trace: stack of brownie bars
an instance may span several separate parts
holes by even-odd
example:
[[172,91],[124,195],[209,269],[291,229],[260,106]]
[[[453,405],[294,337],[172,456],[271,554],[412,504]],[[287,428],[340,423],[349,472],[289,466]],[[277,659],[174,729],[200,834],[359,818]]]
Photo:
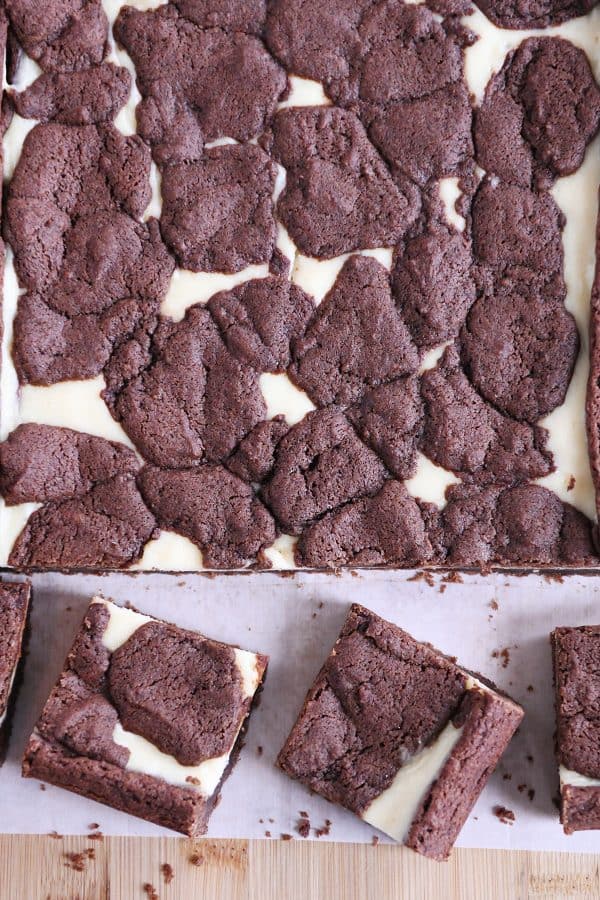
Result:
[[[596,233],[600,171],[600,9],[594,0],[259,0],[3,0],[0,4],[0,43],[5,50],[2,108],[4,282],[0,326],[0,565],[22,572],[441,566],[591,568],[600,565],[596,507],[600,489],[600,285]],[[24,772],[191,835],[202,834],[237,754],[268,660],[96,597],[25,751]],[[524,712],[487,681],[355,604],[278,758],[281,769],[422,854],[444,859]],[[600,826],[599,628],[553,632],[563,825],[567,831]],[[1,585],[0,734],[7,732],[29,602],[27,585]]]

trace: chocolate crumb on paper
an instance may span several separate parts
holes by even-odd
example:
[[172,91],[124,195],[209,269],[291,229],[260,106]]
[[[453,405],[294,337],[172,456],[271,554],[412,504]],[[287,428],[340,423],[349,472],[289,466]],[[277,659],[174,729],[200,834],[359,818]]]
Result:
[[164,882],[166,885],[170,884],[174,877],[174,871],[172,866],[168,863],[163,863],[160,868],[162,873]]
[[512,825],[516,818],[514,812],[508,808],[502,805],[495,805],[492,811],[494,815],[504,824]]

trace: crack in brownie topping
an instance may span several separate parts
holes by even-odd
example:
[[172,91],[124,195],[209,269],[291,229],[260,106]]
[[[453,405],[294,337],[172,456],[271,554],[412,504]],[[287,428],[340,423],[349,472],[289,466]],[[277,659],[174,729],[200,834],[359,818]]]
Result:
[[585,331],[592,269],[600,98],[593,34],[598,22],[591,2],[536,0],[467,1],[317,0],[185,0],[128,6],[91,0],[60,0],[38,7],[29,0],[6,0],[7,82],[1,122],[7,181],[2,231],[7,247],[3,317],[0,493],[11,508],[0,561],[16,567],[146,567],[173,533],[206,568],[268,567],[272,555],[287,566],[595,565],[593,479],[597,482],[597,291],[594,295],[587,456],[581,408],[589,342]]

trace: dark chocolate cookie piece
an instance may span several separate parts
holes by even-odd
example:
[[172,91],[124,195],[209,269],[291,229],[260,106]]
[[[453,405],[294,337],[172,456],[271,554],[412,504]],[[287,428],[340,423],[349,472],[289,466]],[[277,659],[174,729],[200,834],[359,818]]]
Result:
[[124,445],[82,432],[32,423],[19,425],[0,446],[0,492],[6,503],[10,505],[31,502],[57,501],[85,495],[97,482],[107,481],[118,475],[134,474],[140,469],[140,464],[134,452]]
[[353,113],[333,107],[307,107],[281,110],[273,119],[272,151],[275,157],[287,170],[287,182],[277,204],[279,216],[302,253],[315,257],[332,257],[355,250],[394,245],[414,222],[418,213],[419,202],[416,190],[402,191],[395,185],[385,164],[371,144],[360,121]]
[[550,194],[533,192],[527,188],[487,178],[482,183],[475,196],[472,210],[474,251],[479,260],[498,274],[513,266],[524,266],[551,276],[562,272],[563,256],[561,233],[564,226],[564,216]]
[[547,282],[530,269],[512,270],[495,284],[492,296],[482,296],[473,306],[461,334],[461,356],[467,376],[484,398],[501,412],[515,419],[533,423],[563,403],[579,352],[579,336],[574,318],[564,307],[560,278]]
[[227,350],[207,309],[199,304],[189,308],[184,319],[178,323],[162,320],[152,335],[140,330],[129,341],[123,342],[112,357],[105,371],[107,386],[104,396],[114,417],[118,420],[147,460],[166,467],[183,467],[196,465],[204,460],[219,461],[229,456],[243,437],[260,421],[265,418],[266,409],[255,370],[239,363]]
[[[598,750],[600,707],[600,678],[598,668],[598,650],[599,630],[597,626],[583,626],[576,628],[563,627],[556,630],[551,634],[556,689],[557,729],[557,749],[560,763],[570,770],[594,779],[598,778],[600,770]],[[581,785],[580,789],[583,805],[580,814],[590,813],[594,804],[589,802],[591,790]],[[565,798],[563,793],[563,825],[565,816]],[[571,809],[572,820],[576,819]],[[596,827],[591,822],[587,827]]]
[[153,620],[141,626],[112,654],[107,680],[109,694],[124,728],[147,739],[162,752],[174,757],[182,766],[194,766],[229,752],[235,740],[239,723],[244,713],[244,698],[241,679],[232,647],[207,640],[198,634]]
[[416,467],[417,446],[422,432],[423,422],[423,409],[419,389],[419,380],[414,376],[404,377],[368,390],[359,402],[347,410],[346,415],[355,427],[359,435],[381,458],[389,470],[400,479],[410,478]]
[[[181,16],[175,5],[169,3],[153,11],[143,12],[124,5],[114,26],[115,39],[127,50],[135,65],[138,86],[144,99],[142,108],[152,104],[157,87],[162,94],[167,89],[173,97],[175,112],[187,110],[207,142],[226,136],[245,142],[262,132],[287,87],[286,74],[268,52],[260,39],[237,30],[226,31],[220,21],[216,27],[201,28],[195,21],[203,18],[203,10],[196,4],[184,3],[183,14],[196,7],[199,15]],[[245,18],[244,10],[233,6],[225,16],[226,27],[236,19],[239,10]],[[160,142],[169,142],[168,127]]]
[[431,558],[432,548],[428,538],[420,508],[401,483],[395,480],[388,480],[377,494],[351,502],[329,513],[302,532],[296,553],[297,565],[313,567],[327,567],[347,565],[383,565],[406,566],[421,564]]
[[118,475],[111,479],[97,484],[81,497],[46,503],[31,515],[15,543],[9,557],[9,565],[48,568],[97,568],[102,569],[125,568],[140,558],[145,543],[153,536],[156,526],[154,519],[142,500],[133,475]]
[[5,6],[12,26],[20,44],[28,55],[47,71],[76,72],[101,63],[107,53],[108,21],[100,0],[53,0],[41,3],[36,0],[6,0]]
[[453,485],[447,492],[448,501],[431,533],[431,539],[441,559],[452,565],[517,564],[590,565],[597,557],[593,545],[591,524],[583,514],[568,504],[562,503],[554,493],[538,485],[524,484],[511,487],[496,485],[481,486]]
[[305,526],[332,509],[356,498],[375,493],[382,485],[386,477],[386,470],[377,456],[360,440],[344,415],[339,410],[332,408],[311,412],[299,423],[291,428],[278,444],[273,474],[262,490],[262,496],[285,532],[299,534]]
[[276,176],[276,166],[260,148],[249,144],[219,146],[206,151],[196,162],[172,164],[163,170],[161,189],[163,200],[161,227],[163,238],[182,267],[196,271],[237,272],[250,265],[268,262],[275,247],[276,228],[273,216],[272,199]]
[[247,281],[231,290],[212,295],[208,303],[208,308],[215,319],[230,352],[241,362],[251,366],[258,371],[281,372],[289,366],[291,360],[290,343],[303,334],[315,308],[313,300],[301,288],[281,276]]
[[400,312],[410,331],[415,344],[420,347],[429,348],[456,337],[476,296],[475,284],[471,274],[472,256],[470,243],[464,235],[436,227],[400,245],[395,261],[392,277],[392,289]]
[[113,741],[112,735],[118,720],[118,713],[106,698],[99,694],[93,695],[85,699],[69,702],[63,683],[59,687],[60,694],[57,699],[62,708],[60,718],[56,721],[52,736],[76,755],[104,761],[107,763],[125,768],[130,754],[129,750]]
[[236,475],[245,481],[253,483],[259,483],[265,480],[270,474],[274,466],[276,447],[283,436],[288,432],[289,428],[283,416],[278,416],[273,419],[259,422],[252,430],[240,443],[233,454],[226,462],[227,468]]
[[418,367],[418,354],[404,322],[396,308],[391,295],[389,275],[385,268],[372,258],[356,255],[346,261],[332,289],[319,306],[304,336],[295,341],[290,376],[321,406],[332,404],[344,405],[360,399],[366,389],[415,371]]
[[597,0],[475,0],[476,4],[494,24],[500,27],[512,29],[543,28],[553,25],[557,25],[576,17],[586,14],[596,5]]
[[141,492],[161,527],[178,532],[191,540],[201,549],[204,565],[208,568],[226,569],[242,567],[254,562],[261,550],[272,544],[276,536],[275,524],[271,515],[249,485],[219,465],[207,464],[190,469],[167,470],[149,466],[144,468],[138,478]]
[[44,122],[52,121],[68,125],[85,125],[112,121],[128,99],[131,87],[131,75],[126,68],[116,66],[111,63],[104,63],[81,71],[67,74],[52,72],[43,73],[32,85],[20,93],[13,93],[11,97],[15,110],[20,116]]
[[528,39],[508,56],[501,70],[490,82],[476,120],[475,137],[478,161],[488,174],[525,186],[547,187],[556,178],[571,174],[581,166],[586,147],[597,131],[600,123],[600,90],[594,79],[589,62],[583,50],[560,38],[541,38]]
[[425,413],[421,450],[434,462],[458,474],[466,481],[510,483],[545,475],[553,470],[552,456],[546,446],[548,435],[545,429],[520,422],[503,415],[483,400],[471,384],[460,366],[457,348],[450,346],[436,367],[425,372],[420,380]]

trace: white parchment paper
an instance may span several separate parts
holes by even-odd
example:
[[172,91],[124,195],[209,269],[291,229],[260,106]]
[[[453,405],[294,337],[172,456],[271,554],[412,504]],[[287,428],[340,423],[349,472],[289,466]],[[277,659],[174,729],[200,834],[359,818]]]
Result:
[[[297,714],[306,691],[334,641],[351,602],[360,602],[459,659],[460,664],[489,676],[526,708],[525,721],[462,831],[458,846],[596,852],[600,836],[592,832],[565,837],[553,801],[559,789],[553,753],[554,715],[549,633],[555,625],[600,624],[600,588],[592,576],[566,576],[562,584],[545,576],[463,575],[461,584],[446,583],[441,574],[433,574],[434,585],[411,579],[414,573],[349,572],[339,576],[302,572],[289,579],[275,574],[222,575],[211,578],[200,575],[35,576],[31,640],[6,763],[0,770],[0,831],[20,833],[86,833],[93,822],[107,835],[156,835],[172,833],[49,785],[42,791],[39,782],[20,777],[20,761],[26,740],[58,675],[91,596],[97,592],[183,626],[270,655],[269,672],[259,708],[254,712],[240,761],[224,787],[221,802],[210,821],[210,837],[264,838],[267,831],[275,838],[286,832],[301,840],[295,829],[301,810],[309,812],[312,832],[331,819],[330,832],[319,840],[370,842],[375,831],[348,812],[313,795],[276,769],[273,762]],[[503,824],[492,812],[496,805],[506,806],[516,814],[513,825]]]

